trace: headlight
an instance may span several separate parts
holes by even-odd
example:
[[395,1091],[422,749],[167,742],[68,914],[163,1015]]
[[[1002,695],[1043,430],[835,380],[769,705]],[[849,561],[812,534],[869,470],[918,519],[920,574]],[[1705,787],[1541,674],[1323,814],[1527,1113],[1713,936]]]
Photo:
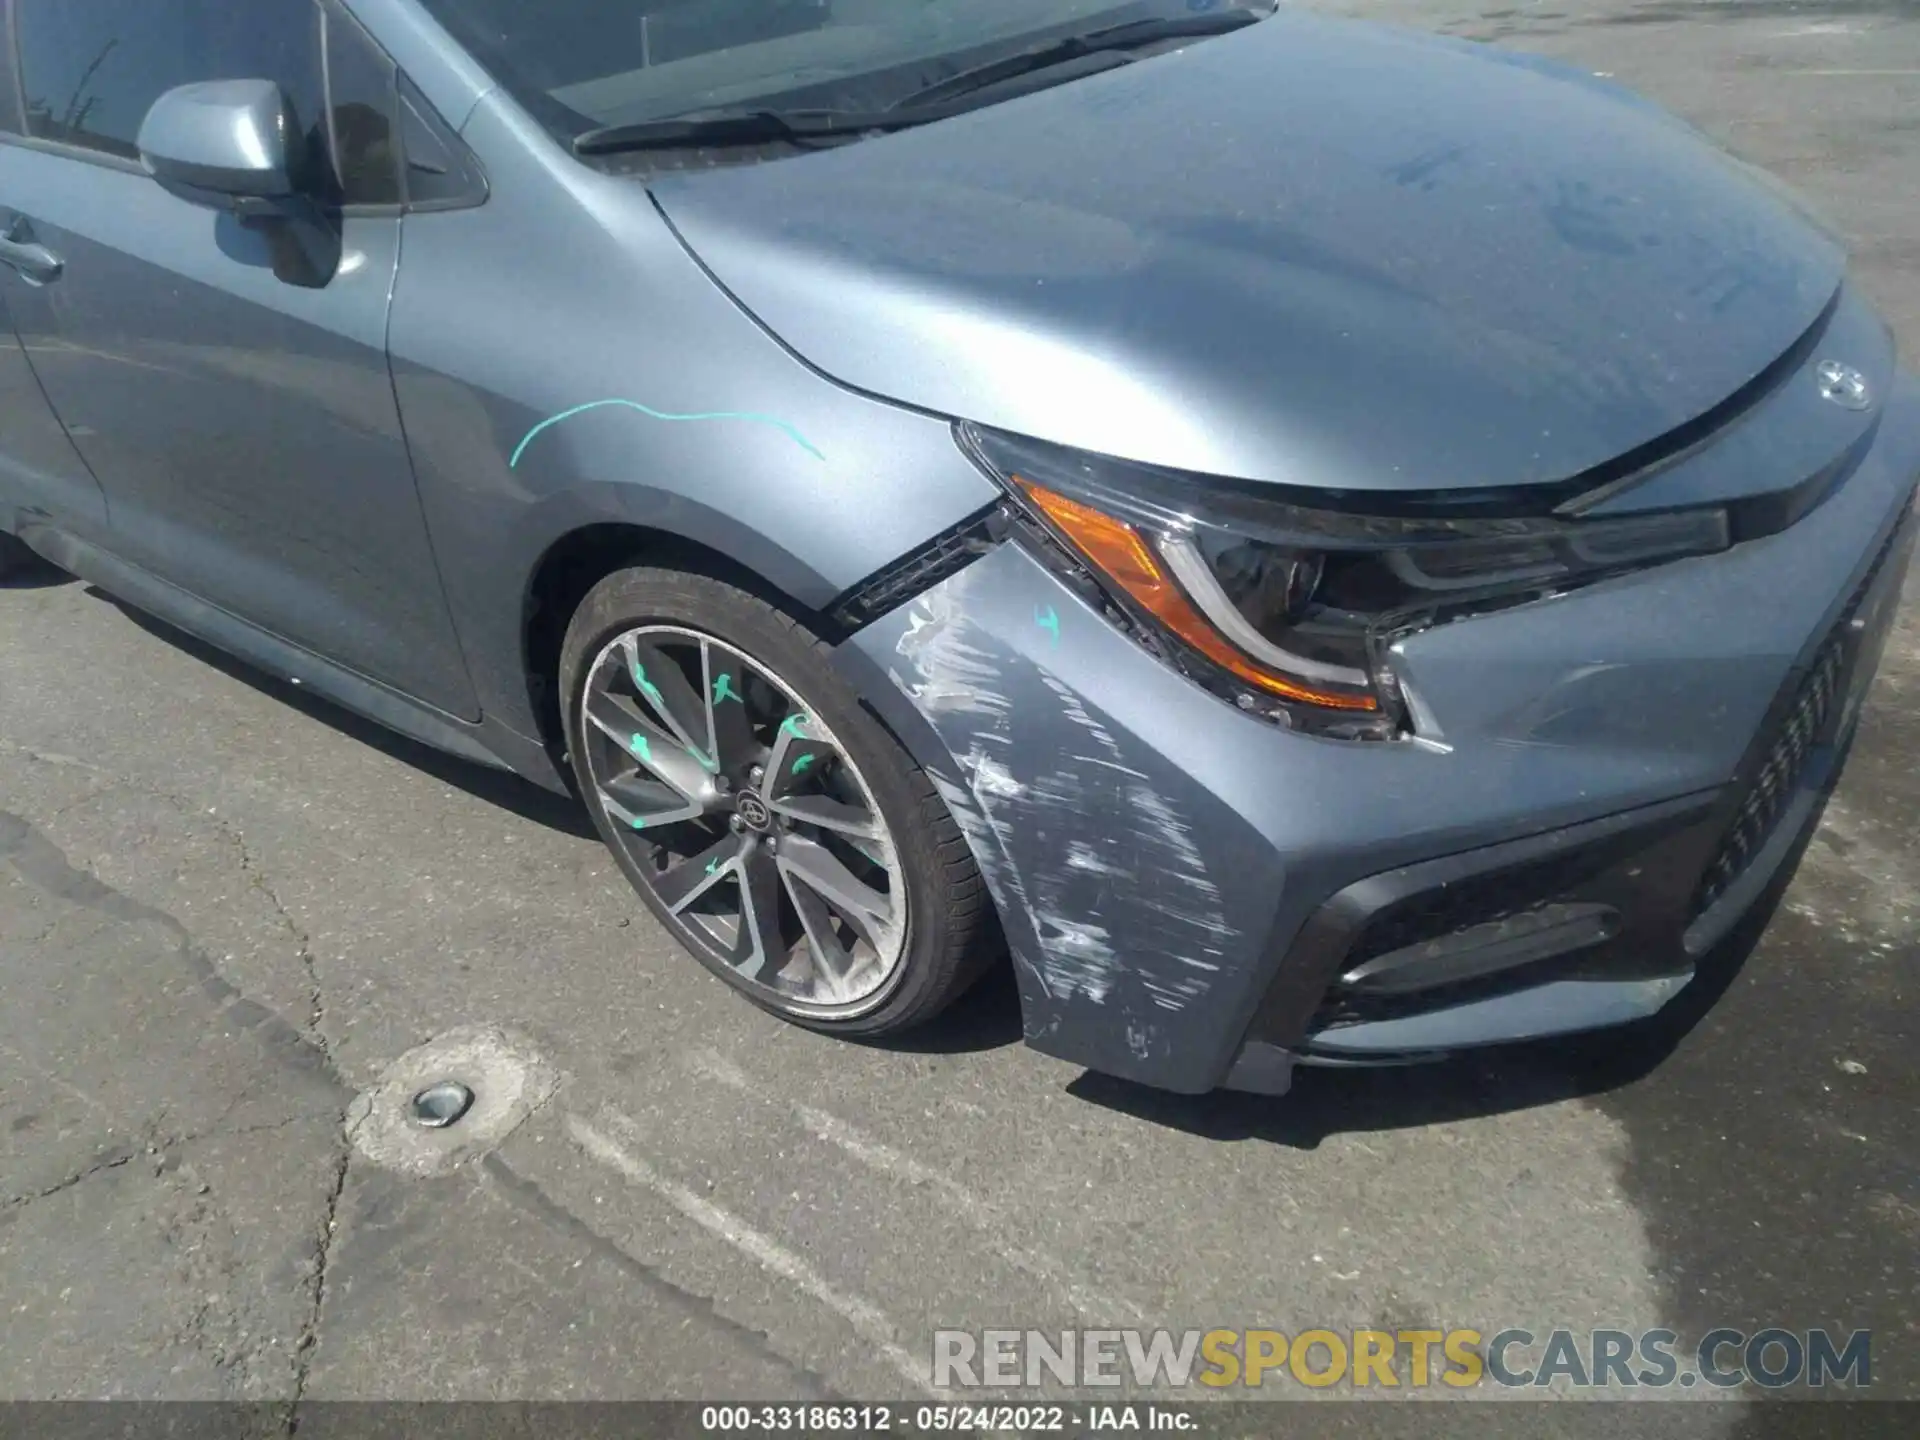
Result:
[[961,425],[961,442],[1034,520],[1089,569],[1108,598],[1184,670],[1247,707],[1299,728],[1347,738],[1384,738],[1401,732],[1397,691],[1384,657],[1393,640],[1421,626],[1553,595],[1600,578],[1674,558],[1724,549],[1730,543],[1727,514],[1716,508],[1597,521],[1485,511],[1516,502],[1512,492],[1387,495],[1316,491],[1207,479]]

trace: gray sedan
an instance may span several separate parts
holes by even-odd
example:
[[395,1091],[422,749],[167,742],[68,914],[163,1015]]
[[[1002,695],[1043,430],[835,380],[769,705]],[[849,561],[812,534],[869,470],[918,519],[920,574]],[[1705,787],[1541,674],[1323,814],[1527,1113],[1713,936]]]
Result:
[[0,570],[36,554],[268,670],[428,744],[581,796],[629,882],[694,957],[757,1004],[821,1031],[873,1037],[923,1022],[1010,955],[1030,1044],[1091,1067],[1171,1089],[1283,1091],[1296,1064],[1378,1064],[1630,1021],[1659,1010],[1783,872],[1843,762],[1913,546],[1920,399],[1831,234],[1774,183],[1603,78],[1485,47],[1213,0],[254,0],[0,0],[0,304]]

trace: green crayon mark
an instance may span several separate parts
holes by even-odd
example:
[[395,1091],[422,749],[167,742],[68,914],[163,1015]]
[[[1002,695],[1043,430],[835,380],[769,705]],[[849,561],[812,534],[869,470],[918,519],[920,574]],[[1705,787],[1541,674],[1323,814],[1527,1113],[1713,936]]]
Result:
[[744,700],[732,687],[730,673],[722,672],[717,678],[713,687],[713,704],[719,704],[729,699],[744,704]]
[[630,747],[635,754],[648,763],[652,761],[649,739],[645,735],[636,733],[630,741]]
[[685,746],[688,752],[702,767],[710,772],[717,772],[717,760],[710,760],[697,748],[690,746]]
[[1035,621],[1038,626],[1050,632],[1055,644],[1059,642],[1059,619],[1053,606],[1035,607]]
[[782,722],[779,728],[780,733],[786,734],[796,739],[803,739],[808,738],[801,733],[801,727],[809,723],[807,717],[797,712],[789,714]]
[[632,829],[639,830],[646,828],[648,821],[643,817],[635,817],[629,822]]
[[720,865],[721,861],[719,857],[715,857],[708,864],[705,869],[705,874],[710,877],[716,873]]
[[514,468],[532,441],[545,430],[577,415],[603,407],[622,407],[663,422],[736,421],[749,422],[777,429],[816,459],[824,461],[825,457],[794,425],[783,419],[756,412],[720,411],[685,413],[661,411],[634,400],[622,398],[605,398],[579,404],[540,421],[527,431],[509,456],[509,468]]
[[797,757],[791,768],[791,774],[796,776],[812,766],[818,758],[817,754],[810,752]]
[[656,686],[647,679],[645,667],[637,663],[634,667],[634,676],[636,684],[646,697],[664,713],[666,708],[662,694]]

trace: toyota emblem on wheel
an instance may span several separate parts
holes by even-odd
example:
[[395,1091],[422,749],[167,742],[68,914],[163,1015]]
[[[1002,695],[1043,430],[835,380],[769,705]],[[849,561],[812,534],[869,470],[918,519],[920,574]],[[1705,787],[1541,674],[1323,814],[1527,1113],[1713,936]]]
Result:
[[1866,410],[1872,403],[1871,389],[1864,374],[1855,368],[1833,360],[1821,361],[1815,370],[1815,378],[1823,398],[1850,410]]
[[757,796],[750,792],[741,792],[736,799],[736,810],[746,825],[755,830],[763,830],[769,827],[771,817],[768,808]]

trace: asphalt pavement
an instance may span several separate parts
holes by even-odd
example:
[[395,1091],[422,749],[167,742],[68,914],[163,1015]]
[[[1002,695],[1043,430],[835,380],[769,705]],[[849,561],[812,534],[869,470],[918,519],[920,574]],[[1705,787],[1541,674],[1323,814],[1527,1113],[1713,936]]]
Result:
[[[736,998],[662,935],[568,802],[412,746],[245,668],[50,572],[0,592],[0,1396],[241,1399],[921,1397],[935,1328],[1110,1326],[1329,1328],[1872,1328],[1875,1392],[1920,1396],[1920,1080],[1914,1017],[1920,949],[1920,614],[1909,595],[1847,775],[1758,943],[1734,946],[1669,1023],[1641,1034],[1490,1056],[1418,1073],[1308,1073],[1287,1099],[1167,1097],[1098,1078],[1022,1048],[1011,983],[992,980],[944,1021],[894,1047],[841,1044],[777,1023]],[[1920,4],[1755,1],[1469,5],[1452,0],[1358,0],[1320,5],[1568,57],[1646,91],[1802,189],[1855,245],[1861,281],[1920,352]],[[435,1140],[392,1123],[412,1079],[452,1067],[479,1076],[488,1107]],[[1713,1410],[1715,1430],[1763,1434],[1767,1411],[1733,1403]]]

